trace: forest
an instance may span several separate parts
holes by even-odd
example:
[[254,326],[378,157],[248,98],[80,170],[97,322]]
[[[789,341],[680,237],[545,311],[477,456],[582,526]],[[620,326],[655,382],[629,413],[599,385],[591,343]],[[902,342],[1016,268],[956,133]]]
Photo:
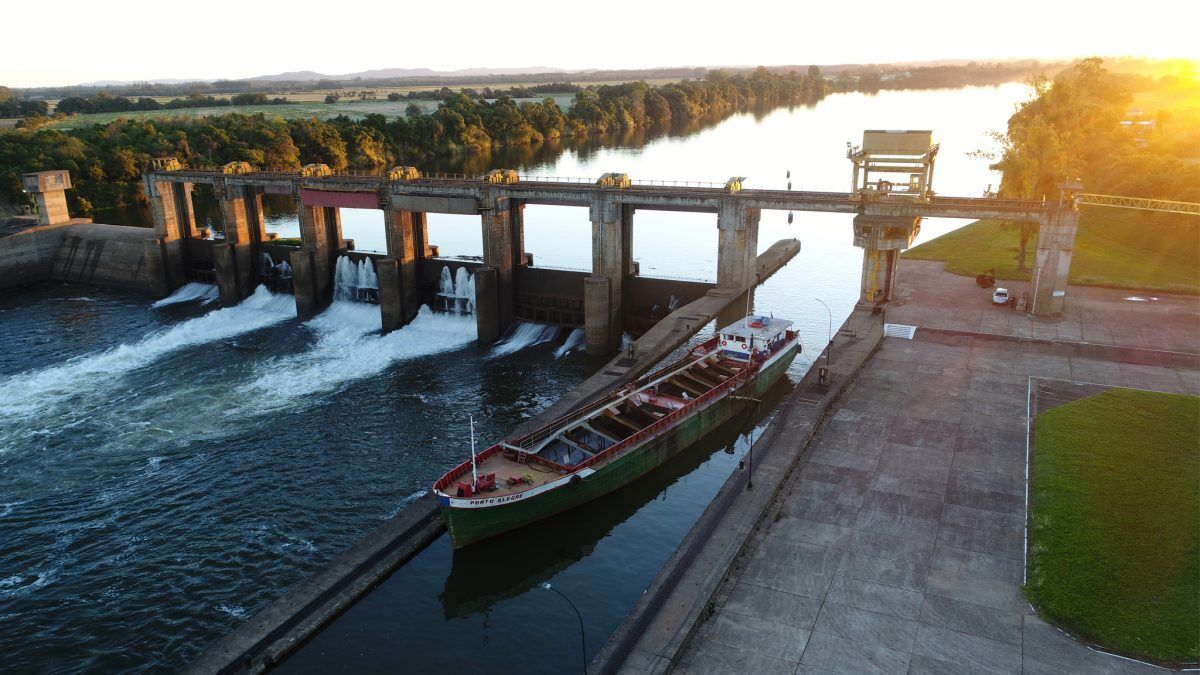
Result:
[[[1187,102],[1196,91],[1196,80],[1167,75],[1160,78],[1109,72],[1100,58],[1084,59],[1054,80],[1036,76],[1031,82],[1031,95],[1009,120],[1006,132],[995,135],[1001,149],[992,168],[1004,172],[998,195],[1007,198],[1057,199],[1062,185],[1069,180],[1080,179],[1086,192],[1200,203],[1200,110],[1188,105],[1143,111],[1133,105],[1137,95]],[[1025,272],[1027,247],[1037,228],[1033,223],[1005,223],[1006,227],[1020,230],[1018,269]],[[1148,222],[1168,227],[1178,219],[1160,215],[1149,217]]]
[[775,74],[762,67],[748,75],[712,71],[704,78],[652,86],[640,81],[613,85],[594,85],[578,90],[566,111],[551,98],[520,103],[506,95],[491,102],[459,92],[447,96],[437,110],[427,115],[413,105],[402,118],[373,114],[361,119],[339,116],[327,121],[232,113],[217,116],[156,119],[127,119],[66,131],[51,128],[15,130],[0,134],[0,194],[15,204],[22,199],[20,173],[52,169],[70,170],[75,188],[67,194],[74,214],[145,204],[139,175],[154,157],[173,156],[192,165],[218,165],[238,159],[259,166],[292,171],[308,163],[325,163],[333,169],[381,170],[397,164],[420,164],[428,158],[463,153],[483,153],[496,146],[523,146],[565,137],[581,137],[608,132],[682,125],[705,119],[719,119],[739,111],[811,103],[829,94],[830,86],[817,67],[802,73]]

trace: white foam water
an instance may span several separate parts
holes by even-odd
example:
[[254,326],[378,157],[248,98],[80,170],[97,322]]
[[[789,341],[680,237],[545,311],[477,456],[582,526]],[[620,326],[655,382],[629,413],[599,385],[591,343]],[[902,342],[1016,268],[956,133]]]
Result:
[[575,328],[569,335],[563,345],[556,349],[555,354],[555,358],[561,358],[571,352],[579,349],[583,347],[585,338],[585,328]]
[[145,366],[172,352],[192,346],[228,338],[279,323],[295,316],[295,302],[291,295],[276,295],[261,286],[251,296],[235,307],[218,309],[203,316],[187,320],[133,342],[101,352],[72,358],[58,365],[25,372],[0,381],[0,390],[6,393],[0,400],[0,416],[12,420],[36,415],[43,416],[68,399],[105,392],[126,373]]
[[457,314],[474,314],[476,300],[474,278],[465,267],[460,267],[453,273],[449,266],[444,266],[439,276],[438,295],[445,298],[445,311]]
[[337,261],[335,270],[334,291],[335,300],[366,302],[377,296],[379,287],[374,265],[371,259],[365,258],[357,263],[346,256],[340,256]]
[[517,322],[514,326],[502,340],[495,344],[491,352],[491,356],[503,356],[533,346],[553,341],[557,336],[560,329],[558,326],[548,325],[530,322]]
[[307,324],[318,333],[317,343],[306,352],[262,364],[258,378],[242,386],[239,396],[255,397],[273,410],[289,406],[298,398],[333,390],[347,383],[381,372],[394,362],[462,348],[476,340],[476,321],[471,317],[435,313],[423,306],[415,319],[403,328],[384,335],[374,334],[381,327],[378,307],[337,302],[330,309]]
[[189,282],[167,297],[152,303],[151,308],[155,309],[172,305],[190,302],[201,301],[205,304],[218,300],[219,292],[216,285],[196,282]]

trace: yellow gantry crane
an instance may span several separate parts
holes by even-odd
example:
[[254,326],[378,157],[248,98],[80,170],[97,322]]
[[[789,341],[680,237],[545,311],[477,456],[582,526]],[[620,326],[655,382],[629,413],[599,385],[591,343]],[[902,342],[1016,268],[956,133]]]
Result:
[[1073,204],[1076,208],[1080,205],[1090,205],[1189,215],[1200,215],[1200,203],[1195,203],[1149,198],[1144,198],[1088,193],[1082,192],[1083,185],[1079,178],[1065,182],[1061,187],[1060,203],[1066,202]]
[[1180,214],[1200,216],[1200,203],[1183,202],[1157,199],[1131,197],[1085,193],[1075,193],[1074,200],[1076,205],[1082,204]]

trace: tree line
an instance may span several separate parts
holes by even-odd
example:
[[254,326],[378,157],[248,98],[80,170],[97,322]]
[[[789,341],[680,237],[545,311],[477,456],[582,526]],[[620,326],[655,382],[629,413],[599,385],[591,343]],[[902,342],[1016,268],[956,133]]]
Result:
[[213,107],[225,107],[255,105],[275,105],[291,103],[287,98],[279,98],[269,99],[264,93],[244,93],[236,94],[229,98],[219,98],[194,92],[183,98],[177,98],[163,103],[153,98],[141,97],[134,99],[123,96],[114,96],[103,91],[92,96],[72,96],[61,99],[54,110],[59,113],[106,113],[136,111],[168,110]]
[[0,134],[0,190],[11,200],[20,200],[20,173],[51,169],[69,169],[76,189],[68,193],[76,214],[146,204],[139,177],[153,157],[174,156],[193,165],[217,165],[232,161],[247,161],[257,166],[293,170],[309,163],[324,163],[335,169],[381,170],[397,164],[421,165],[427,159],[462,153],[485,153],[498,146],[523,146],[566,137],[584,137],[609,132],[694,123],[699,120],[722,118],[738,111],[817,102],[830,91],[818,67],[803,73],[775,74],[761,68],[747,76],[710,72],[706,78],[652,86],[642,82],[587,87],[578,91],[566,111],[552,98],[521,103],[506,95],[492,102],[457,92],[447,98],[438,109],[426,115],[414,104],[403,118],[372,114],[358,120],[341,115],[325,122],[314,118],[287,120],[277,116],[230,113],[217,116],[162,119],[122,119],[72,130],[20,129]]
[[[1105,69],[1102,59],[1084,59],[1053,80],[1037,76],[1030,81],[1031,95],[1010,118],[1005,132],[994,135],[999,147],[992,168],[1002,172],[999,197],[1057,200],[1064,182],[1080,178],[1086,192],[1200,203],[1200,116],[1188,108],[1139,111],[1134,106],[1134,93],[1149,91],[1169,97],[1178,90],[1194,90],[1197,82],[1169,76],[1158,78],[1125,73],[1115,74]],[[1026,270],[1027,244],[1038,229],[1034,223],[1014,222],[1005,226],[1020,230],[1019,269]],[[1168,221],[1156,215],[1161,225]]]
[[8,87],[0,86],[0,117],[22,117],[36,115],[46,115],[48,110],[48,103],[43,100],[35,100],[22,97]]

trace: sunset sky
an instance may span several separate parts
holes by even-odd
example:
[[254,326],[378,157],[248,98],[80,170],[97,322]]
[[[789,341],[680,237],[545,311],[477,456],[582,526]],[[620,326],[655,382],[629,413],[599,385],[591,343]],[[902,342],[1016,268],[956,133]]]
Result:
[[242,78],[302,69],[334,74],[389,67],[425,67],[441,70],[477,67],[640,68],[664,66],[690,66],[866,63],[946,59],[1065,58],[1098,54],[1197,58],[1200,50],[1194,27],[1200,22],[1200,2],[1173,0],[1143,0],[1136,3],[1015,0],[989,5],[959,0],[920,2],[643,2],[639,3],[542,1],[476,2],[267,2],[212,0],[194,4],[146,0],[60,0],[54,3],[15,2],[5,5],[5,58],[0,67],[0,83],[12,86],[64,85],[103,80]]

